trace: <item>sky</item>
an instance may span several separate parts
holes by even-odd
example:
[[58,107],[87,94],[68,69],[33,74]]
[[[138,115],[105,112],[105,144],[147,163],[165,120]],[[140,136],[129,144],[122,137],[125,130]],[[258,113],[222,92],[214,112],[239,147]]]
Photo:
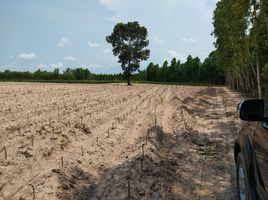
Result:
[[197,56],[202,60],[206,58],[210,52],[214,49],[213,43],[215,39],[210,35],[213,30],[212,19],[217,0],[44,0],[0,0],[0,70],[35,71],[38,69],[51,71],[58,67],[63,72],[67,67],[72,68],[80,67],[86,68],[95,73],[116,73],[121,72],[121,68],[117,58],[112,55],[112,46],[105,41],[106,35],[110,35],[116,23],[121,22],[138,21],[141,26],[145,26],[148,30],[149,48],[151,51],[149,60],[141,62],[141,69],[145,69],[149,62],[161,64],[166,60],[170,61],[174,57],[184,62],[188,55]]

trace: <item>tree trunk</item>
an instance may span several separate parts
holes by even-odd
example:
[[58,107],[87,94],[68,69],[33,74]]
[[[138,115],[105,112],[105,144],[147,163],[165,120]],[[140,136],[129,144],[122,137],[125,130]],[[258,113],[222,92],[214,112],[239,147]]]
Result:
[[130,79],[130,74],[128,70],[127,81],[128,79],[128,86],[132,85],[131,84]]
[[254,76],[256,79],[257,81],[257,74],[254,68],[254,64],[252,63],[251,62],[250,66],[254,75]]
[[258,53],[256,59],[257,59],[256,63],[257,61],[256,66],[257,76],[257,80],[258,94],[259,98],[262,98],[261,81],[260,80],[260,67]]
[[247,87],[247,91],[246,89],[247,93],[249,92],[251,88],[250,81],[250,73],[248,68],[247,67],[247,71],[246,80],[245,80]]
[[130,78],[131,75],[129,70],[130,64],[129,65],[127,69],[127,79],[128,83],[127,83],[129,87],[131,84],[131,79],[130,81],[131,76]]

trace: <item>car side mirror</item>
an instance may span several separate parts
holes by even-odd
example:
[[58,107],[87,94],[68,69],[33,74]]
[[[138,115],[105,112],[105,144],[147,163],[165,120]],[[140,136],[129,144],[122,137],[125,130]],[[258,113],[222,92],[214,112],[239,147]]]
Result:
[[241,120],[250,121],[263,121],[264,119],[264,101],[260,99],[249,99],[251,100],[246,100],[242,101],[238,104],[238,108],[239,116]]

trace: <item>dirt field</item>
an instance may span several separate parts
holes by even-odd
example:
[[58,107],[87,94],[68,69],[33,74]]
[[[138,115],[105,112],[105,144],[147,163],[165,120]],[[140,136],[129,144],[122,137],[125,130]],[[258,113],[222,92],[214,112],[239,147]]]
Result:
[[237,94],[225,88],[148,85],[135,85],[130,87],[120,84],[94,85],[23,83],[0,83],[0,200],[15,199],[26,200],[35,198],[39,200],[68,199],[80,200],[85,199],[183,199],[188,200],[226,199],[230,200],[235,199],[234,164],[232,152],[234,136],[239,128],[239,121],[235,114],[236,106],[241,97]]

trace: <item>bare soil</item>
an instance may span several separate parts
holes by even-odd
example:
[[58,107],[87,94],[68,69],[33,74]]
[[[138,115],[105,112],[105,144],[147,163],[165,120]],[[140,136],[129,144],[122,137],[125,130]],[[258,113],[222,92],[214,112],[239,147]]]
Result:
[[230,200],[235,199],[235,174],[233,154],[233,142],[240,125],[236,115],[236,106],[242,96],[226,88],[178,86],[146,85],[136,85],[129,87],[122,84],[88,85],[25,83],[0,83],[0,199],[17,199],[21,200],[36,199],[48,200],[59,199],[65,200],[72,199],[76,200],[89,199],[181,199],[185,200],[226,199]]

